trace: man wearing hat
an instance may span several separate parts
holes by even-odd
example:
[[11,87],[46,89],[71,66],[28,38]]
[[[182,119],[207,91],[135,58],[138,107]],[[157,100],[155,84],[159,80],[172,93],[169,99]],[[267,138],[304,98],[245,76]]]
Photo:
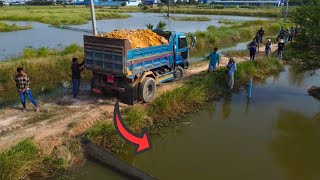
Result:
[[234,74],[237,69],[236,64],[233,58],[230,58],[228,63],[227,65],[227,69],[226,73],[228,77],[228,86],[230,90],[232,90],[234,85]]
[[85,61],[83,61],[83,62],[79,64],[78,62],[78,58],[75,58],[75,56],[72,60],[72,64],[71,68],[72,72],[72,85],[73,85],[72,89],[73,97],[76,98],[78,97],[79,90],[80,84],[81,75],[80,74],[84,69],[84,65]]
[[271,53],[272,47],[271,39],[268,39],[265,46],[265,56],[268,57],[269,57]]
[[282,40],[281,38],[278,44],[278,54],[279,60],[282,60],[283,52],[285,45],[283,38]]

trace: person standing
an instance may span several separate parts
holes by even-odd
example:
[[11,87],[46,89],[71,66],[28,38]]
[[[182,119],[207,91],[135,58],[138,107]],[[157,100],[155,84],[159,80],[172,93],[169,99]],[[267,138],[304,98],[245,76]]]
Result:
[[237,68],[236,69],[236,64],[233,58],[230,58],[228,63],[227,66],[228,83],[228,87],[231,91],[233,89],[234,83],[234,73],[236,72]]
[[289,41],[293,42],[292,41],[294,40],[295,34],[295,29],[292,27],[291,26],[290,32]]
[[285,32],[285,43],[288,43],[290,34],[290,32],[289,27]]
[[257,31],[255,38],[255,42],[256,40],[257,46],[257,47],[259,53],[259,48],[261,39],[260,35]]
[[272,44],[271,39],[268,39],[265,45],[265,56],[268,57],[270,56],[272,48]]
[[73,58],[72,61],[73,62],[71,67],[72,73],[72,85],[73,85],[72,89],[73,97],[76,98],[78,97],[79,90],[80,84],[81,75],[80,74],[84,69],[84,65],[85,61],[83,61],[83,62],[79,64],[78,62],[78,58]]
[[282,26],[277,37],[277,41],[281,40],[279,39],[284,39],[285,37],[285,32],[283,28]]
[[218,48],[214,48],[214,51],[212,52],[207,56],[204,58],[209,59],[210,57],[210,60],[208,68],[208,72],[211,72],[209,71],[213,68],[214,73],[216,70],[216,65],[217,63],[219,67],[220,61],[220,54],[216,51],[218,51]]
[[262,26],[258,32],[260,37],[260,42],[258,43],[262,43],[263,39],[264,33],[263,27]]
[[23,108],[22,112],[26,112],[26,103],[25,96],[26,94],[29,100],[34,106],[36,108],[36,112],[39,112],[39,107],[36,101],[34,100],[29,86],[30,86],[30,82],[29,77],[25,72],[23,68],[19,67],[18,69],[17,67],[17,73],[18,73],[15,78],[16,87],[17,87],[20,98]]
[[285,47],[285,44],[283,39],[281,39],[278,44],[278,56],[279,60],[282,60],[284,47]]
[[250,56],[250,60],[254,60],[255,59],[256,49],[258,45],[255,38],[253,40],[249,45]]

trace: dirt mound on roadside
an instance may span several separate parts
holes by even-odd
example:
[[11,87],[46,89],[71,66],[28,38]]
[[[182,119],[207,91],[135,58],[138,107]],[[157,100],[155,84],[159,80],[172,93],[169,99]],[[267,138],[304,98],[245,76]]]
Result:
[[132,46],[132,48],[142,48],[159,45],[168,44],[168,42],[164,37],[160,36],[151,30],[147,29],[149,30],[137,29],[139,30],[116,30],[109,33],[101,34],[97,35],[100,37],[112,38],[121,39],[128,39],[130,42]]

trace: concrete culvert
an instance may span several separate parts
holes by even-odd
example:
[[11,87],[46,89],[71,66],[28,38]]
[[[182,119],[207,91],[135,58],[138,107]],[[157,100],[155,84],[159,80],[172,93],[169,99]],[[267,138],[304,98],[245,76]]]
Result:
[[156,180],[156,178],[132,166],[120,160],[114,156],[109,152],[104,150],[91,142],[87,139],[83,139],[83,147],[87,156],[89,156],[96,160],[102,164],[107,166],[116,171],[124,175],[129,179],[148,180]]

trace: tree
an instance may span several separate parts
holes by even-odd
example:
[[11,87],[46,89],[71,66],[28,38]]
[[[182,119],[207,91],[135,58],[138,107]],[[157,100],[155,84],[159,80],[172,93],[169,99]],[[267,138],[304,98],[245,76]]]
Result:
[[167,24],[165,22],[161,21],[157,24],[157,25],[156,29],[165,30],[165,28]]
[[291,43],[290,45],[293,49],[294,56],[295,56],[303,60],[308,69],[313,69],[320,68],[320,39],[320,6],[314,6],[301,6],[297,8],[291,15],[292,21],[296,24],[301,26],[300,30],[297,35],[295,42]]

